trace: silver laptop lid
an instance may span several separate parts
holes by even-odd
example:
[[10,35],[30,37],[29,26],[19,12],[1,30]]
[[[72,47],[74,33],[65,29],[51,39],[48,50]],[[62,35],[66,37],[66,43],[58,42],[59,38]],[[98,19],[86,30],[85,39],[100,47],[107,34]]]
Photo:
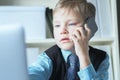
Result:
[[27,66],[26,57],[26,49],[24,37],[24,32],[23,28],[19,25],[0,25],[0,80],[28,80]]

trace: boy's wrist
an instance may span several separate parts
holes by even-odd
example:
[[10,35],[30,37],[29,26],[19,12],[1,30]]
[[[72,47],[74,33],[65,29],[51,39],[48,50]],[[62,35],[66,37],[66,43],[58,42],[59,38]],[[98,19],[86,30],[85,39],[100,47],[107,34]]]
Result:
[[83,69],[87,67],[91,62],[89,56],[81,56],[79,57],[80,65],[80,69]]

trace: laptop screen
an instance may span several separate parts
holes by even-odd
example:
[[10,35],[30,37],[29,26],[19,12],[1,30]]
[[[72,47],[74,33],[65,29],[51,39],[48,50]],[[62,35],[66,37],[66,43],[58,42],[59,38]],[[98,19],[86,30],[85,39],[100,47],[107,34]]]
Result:
[[24,31],[23,27],[19,25],[0,25],[0,80],[28,80],[28,74],[27,69],[26,48],[25,44]]

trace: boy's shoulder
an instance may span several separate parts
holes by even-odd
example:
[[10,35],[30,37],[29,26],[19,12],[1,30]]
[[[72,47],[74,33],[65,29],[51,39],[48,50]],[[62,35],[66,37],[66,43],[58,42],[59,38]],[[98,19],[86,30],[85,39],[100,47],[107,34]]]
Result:
[[94,53],[101,54],[105,54],[107,53],[103,50],[95,48],[96,47],[89,46],[89,52]]
[[104,58],[108,57],[106,56],[106,52],[102,50],[89,46],[89,53],[90,59],[95,69],[96,70],[97,70],[102,61],[106,59]]
[[[106,55],[106,52],[103,50],[95,48],[96,47],[89,46],[89,53],[98,54],[102,55]],[[46,50],[45,52],[51,52],[51,53],[60,51],[60,49],[57,45],[53,45],[53,46]]]
[[62,55],[58,53],[62,53],[61,52],[60,48],[56,45],[53,45],[53,46],[49,48],[46,50],[45,49],[45,53],[53,60],[57,58],[55,57]]

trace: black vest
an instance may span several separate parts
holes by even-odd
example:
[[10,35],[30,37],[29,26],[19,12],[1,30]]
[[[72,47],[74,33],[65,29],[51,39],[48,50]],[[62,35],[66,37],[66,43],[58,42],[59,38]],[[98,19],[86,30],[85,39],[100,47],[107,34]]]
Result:
[[[49,56],[53,63],[53,70],[51,76],[49,80],[66,80],[66,74],[67,66],[62,54],[60,48],[56,45],[50,48],[45,51],[48,56]],[[96,49],[92,47],[88,47],[90,48],[89,53],[90,59],[92,63],[92,65],[93,65],[95,70],[97,71],[98,68],[100,64],[106,57],[106,52],[105,52],[101,50]]]

